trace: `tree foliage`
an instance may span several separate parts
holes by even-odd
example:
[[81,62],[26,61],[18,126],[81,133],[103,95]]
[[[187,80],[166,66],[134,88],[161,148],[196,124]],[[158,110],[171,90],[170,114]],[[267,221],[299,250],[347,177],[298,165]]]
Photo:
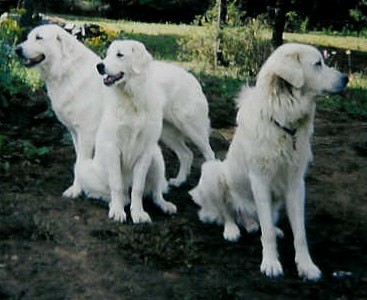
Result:
[[[36,11],[45,12],[101,16],[118,19],[126,19],[140,21],[169,22],[180,23],[191,23],[197,16],[202,15],[215,4],[216,0],[74,0],[41,0],[37,1],[33,1]],[[367,27],[367,1],[365,0],[285,0],[288,3],[285,24],[287,30],[297,30],[301,29],[319,30],[323,29],[340,30],[345,29],[359,31]],[[254,0],[222,0],[222,11],[225,12],[226,8],[225,4],[229,4],[234,2],[238,9],[244,13],[244,18],[252,18],[261,14],[272,23],[275,19],[276,13],[276,8],[279,7],[279,0],[266,0],[262,1]],[[0,0],[0,13],[12,7],[16,7],[22,1],[12,0]]]

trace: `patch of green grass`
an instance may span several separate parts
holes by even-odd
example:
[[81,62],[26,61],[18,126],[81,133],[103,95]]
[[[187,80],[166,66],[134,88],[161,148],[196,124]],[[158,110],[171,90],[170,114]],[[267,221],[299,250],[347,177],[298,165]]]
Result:
[[149,52],[155,57],[155,59],[171,61],[177,61],[180,50],[177,42],[179,37],[176,35],[169,34],[153,35],[148,34],[144,33],[128,32],[121,32],[122,36],[125,38],[137,40],[144,43]]
[[343,96],[331,96],[324,99],[320,102],[320,107],[329,110],[337,110],[345,112],[349,114],[354,117],[367,118],[367,77],[360,74],[354,74],[351,78],[351,80],[348,86],[346,94]]
[[367,39],[362,37],[342,36],[331,36],[323,33],[315,32],[313,33],[302,34],[294,33],[285,33],[284,38],[286,42],[297,42],[328,47],[338,48],[347,50],[367,52]]
[[20,159],[26,161],[32,161],[37,163],[41,157],[43,157],[49,153],[48,147],[42,146],[38,147],[34,145],[31,141],[25,139],[13,140],[4,135],[0,135],[0,152],[4,160],[7,161],[19,160]]
[[220,76],[210,75],[204,72],[195,74],[201,84],[204,92],[207,97],[209,105],[209,115],[211,122],[211,126],[215,128],[227,127],[235,124],[235,121],[237,108],[234,100],[239,92],[241,87],[244,83],[242,79],[230,76]]

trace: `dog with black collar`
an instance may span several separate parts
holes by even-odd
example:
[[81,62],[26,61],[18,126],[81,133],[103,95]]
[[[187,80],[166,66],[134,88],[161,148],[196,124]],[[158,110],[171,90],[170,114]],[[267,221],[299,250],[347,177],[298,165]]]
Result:
[[276,277],[284,273],[278,257],[276,238],[283,233],[276,227],[279,209],[284,202],[294,236],[295,258],[299,276],[309,280],[318,280],[321,276],[321,272],[311,259],[307,244],[305,225],[305,174],[312,157],[311,142],[317,97],[329,93],[338,93],[344,90],[348,82],[348,76],[325,65],[322,55],[317,49],[308,45],[292,43],[283,45],[275,50],[263,65],[258,75],[256,85],[252,87],[244,86],[238,97],[237,129],[225,160],[206,162],[202,167],[202,173],[199,183],[190,193],[194,201],[200,206],[199,217],[202,222],[213,222],[224,225],[224,239],[236,242],[240,237],[239,225],[243,225],[249,233],[260,228],[263,251],[261,272],[270,277]]

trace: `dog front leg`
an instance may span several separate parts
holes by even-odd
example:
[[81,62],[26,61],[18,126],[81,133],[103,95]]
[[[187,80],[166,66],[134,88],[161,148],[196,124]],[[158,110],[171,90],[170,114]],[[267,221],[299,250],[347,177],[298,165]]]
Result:
[[73,184],[63,192],[63,197],[73,198],[77,198],[81,193],[82,191],[78,176],[78,169],[80,166],[80,149],[78,141],[77,133],[69,128],[69,131],[71,135],[76,156],[76,161],[74,167],[74,175]]
[[109,212],[108,217],[115,221],[122,222],[126,222],[126,214],[124,210],[124,206],[128,203],[128,199],[126,193],[127,187],[124,183],[124,179],[122,175],[120,155],[120,151],[114,146],[106,146],[107,151],[106,154],[107,154],[105,158],[107,167],[109,184],[111,199],[109,206]]
[[256,206],[262,234],[261,239],[263,250],[262,255],[261,272],[270,277],[276,277],[283,274],[282,266],[278,258],[278,255],[276,241],[276,232],[272,218],[271,195],[269,178],[267,178],[259,172],[255,173],[250,172],[249,176],[251,182],[251,186]]
[[286,207],[288,216],[294,237],[295,257],[295,261],[297,265],[298,272],[300,277],[303,277],[309,280],[318,280],[321,276],[321,272],[317,266],[313,262],[309,253],[306,236],[305,223],[305,183],[303,179],[300,179],[291,183],[286,194]]
[[150,216],[144,211],[143,206],[142,200],[145,188],[146,179],[149,168],[152,162],[152,152],[149,148],[141,159],[137,161],[134,167],[133,172],[133,179],[131,195],[131,205],[130,210],[132,219],[134,223],[147,223],[151,222]]

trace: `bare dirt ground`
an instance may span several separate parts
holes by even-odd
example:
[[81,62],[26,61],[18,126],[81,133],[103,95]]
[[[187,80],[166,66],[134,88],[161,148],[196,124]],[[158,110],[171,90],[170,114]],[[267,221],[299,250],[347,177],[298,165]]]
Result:
[[[249,235],[244,232],[238,243],[230,243],[223,240],[221,226],[200,224],[197,215],[197,208],[186,192],[195,185],[199,177],[202,159],[197,155],[192,173],[186,185],[180,188],[172,188],[166,197],[177,205],[178,213],[174,216],[166,216],[147,201],[146,207],[154,222],[148,225],[133,225],[130,219],[127,224],[118,224],[107,219],[107,205],[94,200],[61,198],[61,193],[71,184],[74,155],[71,144],[64,139],[65,130],[54,118],[34,119],[31,113],[29,123],[17,124],[5,120],[1,126],[1,133],[13,140],[27,139],[37,146],[47,146],[50,152],[45,156],[24,158],[21,153],[12,153],[6,157],[0,152],[1,163],[8,162],[7,167],[0,168],[0,299],[264,299],[367,299],[367,183],[367,124],[365,120],[356,120],[344,114],[318,110],[313,144],[314,160],[307,177],[307,228],[309,244],[313,258],[323,272],[323,278],[319,283],[304,282],[296,275],[292,237],[286,217],[281,218],[280,226],[285,232],[285,238],[279,241],[279,250],[285,273],[283,277],[276,279],[266,278],[260,274],[261,246],[259,234]],[[217,155],[224,157],[227,142],[216,133],[212,143]],[[169,151],[165,151],[168,175],[173,174],[178,162]],[[221,134],[230,137],[228,128]]]

